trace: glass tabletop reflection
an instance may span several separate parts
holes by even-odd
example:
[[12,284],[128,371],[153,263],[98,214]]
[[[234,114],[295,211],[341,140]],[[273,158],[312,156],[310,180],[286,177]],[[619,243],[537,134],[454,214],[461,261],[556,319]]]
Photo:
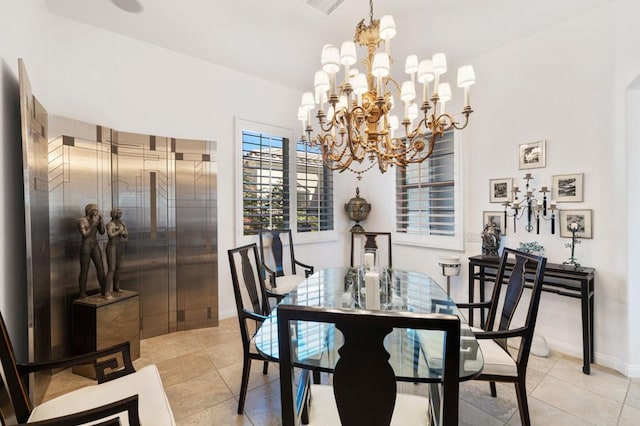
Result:
[[[457,315],[461,320],[460,380],[468,380],[480,374],[483,366],[483,358],[476,339],[458,308],[436,281],[423,273],[394,269],[382,272],[379,309],[420,313],[447,313]],[[385,339],[385,347],[390,355],[389,361],[398,380],[404,381],[427,382],[440,381],[442,373],[442,367],[444,334],[440,331],[394,329]],[[279,303],[308,306],[361,309],[367,306],[364,291],[360,291],[362,275],[357,269],[345,267],[323,269],[309,277]],[[296,364],[320,371],[331,372],[339,358],[338,350],[343,344],[342,334],[333,324],[304,322],[298,322],[295,327],[294,342]],[[269,359],[278,361],[277,315],[275,308],[253,337],[258,351]]]

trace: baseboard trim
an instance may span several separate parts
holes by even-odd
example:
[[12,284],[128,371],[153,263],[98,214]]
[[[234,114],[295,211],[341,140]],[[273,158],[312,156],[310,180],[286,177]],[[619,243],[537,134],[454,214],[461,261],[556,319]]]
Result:
[[[601,366],[613,369],[630,378],[636,378],[640,377],[640,365],[631,365],[615,357],[601,353],[595,352],[595,363]],[[564,342],[548,338],[546,338],[550,348],[555,351],[578,358],[582,360],[583,350],[582,346],[571,345]]]

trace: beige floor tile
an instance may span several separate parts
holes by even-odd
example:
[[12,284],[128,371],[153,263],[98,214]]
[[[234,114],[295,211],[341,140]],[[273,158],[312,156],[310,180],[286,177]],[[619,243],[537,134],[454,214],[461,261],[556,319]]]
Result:
[[[557,426],[584,426],[587,424],[584,420],[530,396],[529,395],[528,401],[530,421],[534,425]],[[520,412],[517,410],[507,425],[517,426],[521,425]]]
[[232,399],[222,402],[210,408],[201,411],[187,418],[177,422],[177,426],[209,426],[213,425],[246,426],[251,426],[252,424],[250,420],[246,415],[237,415],[237,400],[233,397]]
[[640,422],[640,410],[631,406],[625,405],[622,410],[618,423],[619,426],[637,426]]
[[281,412],[280,395],[279,380],[275,380],[264,385],[250,390],[247,395],[245,406],[245,415],[255,426],[275,426],[281,424]]
[[459,425],[464,426],[493,426],[504,425],[504,422],[494,417],[464,400],[461,400],[459,406]]
[[220,369],[236,363],[243,358],[243,347],[240,339],[236,339],[236,341],[219,343],[206,349],[206,353],[212,361],[216,368]]
[[621,404],[611,399],[604,397],[600,394],[593,392],[551,376],[545,377],[532,394],[532,396],[548,404],[565,411],[586,421],[601,425],[615,425],[622,406]]
[[461,383],[460,388],[460,398],[463,400],[487,413],[493,417],[505,423],[510,419],[517,410],[517,403],[514,388],[510,389],[500,386],[495,398],[490,395],[489,382],[479,381],[469,381]]
[[[278,364],[269,362],[268,373],[266,376],[262,372],[263,364],[259,361],[252,361],[249,379],[248,389],[250,390],[259,386],[262,386],[272,381],[279,379],[279,375]],[[240,392],[243,362],[236,362],[236,363],[217,370],[222,377],[234,396],[238,396]]]
[[166,387],[191,379],[215,370],[214,366],[209,357],[204,351],[199,351],[176,357],[172,359],[159,362],[157,366],[160,373],[163,384]]
[[587,375],[582,372],[581,368],[577,369],[575,363],[562,359],[554,365],[548,374],[564,381],[602,395],[621,403],[624,402],[629,384],[629,379],[617,373],[606,373],[596,368],[591,368],[591,374]]
[[533,355],[530,355],[527,370],[532,369],[539,371],[543,373],[547,373],[561,358],[562,360],[562,355],[555,351],[551,351],[548,357],[541,357]]
[[165,390],[175,417],[177,421],[188,418],[199,412],[212,407],[219,403],[233,398],[232,393],[218,373],[214,371],[186,381],[181,382],[172,386],[165,386]]
[[[531,394],[545,376],[546,375],[542,372],[528,366],[526,374],[526,382],[527,394]],[[502,383],[503,385],[508,387],[511,391],[515,392],[514,384],[509,383]]]
[[632,407],[640,410],[640,381],[633,379],[629,386],[627,395],[625,401],[625,405],[628,405]]

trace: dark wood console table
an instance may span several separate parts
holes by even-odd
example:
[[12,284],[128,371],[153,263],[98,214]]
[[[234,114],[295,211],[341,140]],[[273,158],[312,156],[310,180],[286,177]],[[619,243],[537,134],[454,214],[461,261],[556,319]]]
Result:
[[[564,296],[581,299],[583,353],[583,370],[584,374],[590,374],[590,363],[594,363],[594,298],[595,268],[581,267],[576,269],[572,266],[559,264],[547,263],[544,273],[544,278],[542,291],[550,292]],[[485,282],[495,282],[496,274],[500,258],[495,256],[476,255],[469,258],[469,301],[473,302],[475,298],[475,280],[479,282],[479,298],[481,302],[485,301]],[[469,324],[473,324],[474,318],[473,309],[469,314]],[[484,314],[480,318],[482,328],[484,325]]]

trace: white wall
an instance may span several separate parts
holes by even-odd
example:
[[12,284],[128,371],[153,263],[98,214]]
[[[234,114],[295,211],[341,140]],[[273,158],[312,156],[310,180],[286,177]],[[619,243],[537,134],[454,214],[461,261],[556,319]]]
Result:
[[613,133],[616,139],[626,142],[621,154],[621,161],[626,162],[626,173],[627,215],[626,222],[620,222],[620,226],[626,226],[628,255],[627,274],[628,333],[627,337],[629,349],[629,366],[627,374],[636,377],[640,377],[640,335],[637,331],[637,324],[640,324],[640,312],[637,308],[640,303],[640,271],[636,263],[640,256],[640,231],[636,218],[640,208],[640,198],[638,192],[638,182],[640,182],[640,169],[638,165],[640,158],[640,96],[640,51],[638,47],[640,40],[640,27],[637,20],[640,15],[640,6],[635,0],[619,0],[614,4],[615,22],[615,50],[613,94],[614,98],[613,111],[617,118]]
[[[576,256],[582,265],[596,267],[596,357],[601,363],[606,355],[613,363],[626,359],[625,348],[620,347],[626,333],[625,261],[626,251],[621,241],[625,241],[627,232],[612,219],[624,220],[624,175],[618,166],[621,160],[616,155],[620,142],[611,139],[611,64],[613,60],[613,23],[611,9],[607,7],[594,10],[477,59],[479,84],[475,94],[477,115],[473,125],[468,167],[472,192],[466,199],[469,204],[467,222],[470,230],[481,229],[482,210],[500,210],[500,205],[488,203],[488,183],[491,178],[511,177],[524,188],[522,177],[527,171],[534,175],[533,187],[551,186],[552,175],[584,172],[584,202],[559,204],[560,209],[593,209],[593,240],[584,239],[576,249]],[[556,348],[581,356],[581,318],[579,301],[545,293],[542,298],[537,329]],[[550,234],[546,223],[540,235],[528,234],[520,227],[517,233],[509,232],[504,241],[505,246],[517,247],[520,241],[537,241],[541,243],[550,262],[560,263],[569,257],[569,250],[563,245],[570,240]],[[546,139],[546,168],[518,171],[518,144]],[[615,328],[605,327],[601,324],[621,324]]]
[[3,207],[0,212],[0,309],[9,329],[18,359],[27,362],[27,322],[26,273],[24,223],[24,202],[18,81],[18,58],[23,58],[27,67],[32,87],[40,101],[47,101],[46,33],[48,16],[44,1],[3,0],[0,4],[0,168],[2,172],[2,179],[0,183],[0,197]]

